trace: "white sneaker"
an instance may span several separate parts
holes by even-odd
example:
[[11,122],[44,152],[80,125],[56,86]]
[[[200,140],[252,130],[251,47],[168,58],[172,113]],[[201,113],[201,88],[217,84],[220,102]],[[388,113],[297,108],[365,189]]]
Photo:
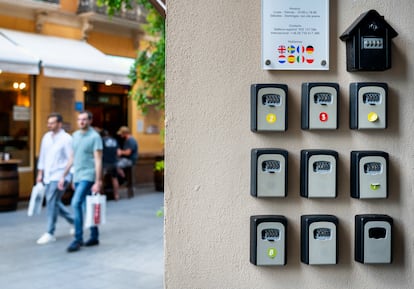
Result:
[[51,242],[55,242],[56,240],[56,238],[52,235],[48,233],[44,233],[37,241],[37,244],[46,244]]
[[69,230],[70,235],[74,236],[75,234],[75,228],[73,226],[70,228],[70,232]]

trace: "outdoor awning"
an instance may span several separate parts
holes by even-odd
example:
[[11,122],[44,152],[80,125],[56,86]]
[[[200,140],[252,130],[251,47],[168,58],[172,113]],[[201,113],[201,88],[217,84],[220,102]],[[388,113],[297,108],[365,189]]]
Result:
[[0,70],[4,72],[18,73],[33,74],[39,74],[39,67],[40,59],[32,55],[23,48],[15,44],[8,39],[6,37],[4,34],[0,33]]
[[[17,45],[25,49],[40,60],[41,67],[45,76],[62,78],[77,79],[98,82],[104,82],[110,79],[113,83],[122,84],[130,84],[128,77],[129,69],[125,69],[125,65],[116,61],[102,52],[85,42],[76,40],[58,37],[35,34],[5,29],[0,29],[0,33]],[[0,51],[2,54],[2,47]]]

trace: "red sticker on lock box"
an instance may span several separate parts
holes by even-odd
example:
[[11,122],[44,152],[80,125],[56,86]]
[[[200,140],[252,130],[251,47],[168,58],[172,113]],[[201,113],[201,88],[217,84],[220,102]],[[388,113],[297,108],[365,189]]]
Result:
[[321,112],[319,116],[319,118],[321,122],[325,122],[328,121],[328,114],[325,112]]

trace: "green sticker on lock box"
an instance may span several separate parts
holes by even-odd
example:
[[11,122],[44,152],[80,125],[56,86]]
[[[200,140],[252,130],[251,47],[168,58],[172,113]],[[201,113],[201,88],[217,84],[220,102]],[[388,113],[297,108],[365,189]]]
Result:
[[269,257],[269,258],[274,259],[276,257],[277,253],[277,252],[276,248],[268,248],[267,253]]
[[378,183],[374,183],[370,184],[370,186],[371,190],[375,190],[374,191],[379,189],[380,188],[380,184]]

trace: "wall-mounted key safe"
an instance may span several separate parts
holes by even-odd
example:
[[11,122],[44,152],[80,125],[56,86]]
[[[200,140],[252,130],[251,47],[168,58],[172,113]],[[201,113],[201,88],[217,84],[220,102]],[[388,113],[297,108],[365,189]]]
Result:
[[338,254],[338,242],[337,231],[338,219],[332,215],[301,215],[301,262],[311,265],[318,265],[337,264]]
[[251,216],[250,221],[250,262],[255,265],[269,266],[276,265],[286,265],[286,247],[287,241],[286,242],[287,231],[287,220],[284,216],[276,215],[259,215],[255,216]]
[[340,37],[341,40],[346,42],[346,55],[347,71],[382,71],[391,68],[391,59],[392,55],[391,51],[392,43],[392,38],[396,37],[398,34],[384,19],[376,10],[369,10],[358,17],[351,25]]
[[285,197],[287,194],[287,180],[288,176],[287,172],[288,162],[288,151],[281,149],[251,149],[251,195],[257,197]]
[[387,128],[387,102],[388,86],[386,83],[368,82],[362,83],[350,83],[350,129],[383,129]]
[[351,151],[351,197],[363,199],[368,198],[387,198],[388,194],[388,161],[389,157],[388,153],[380,151]]
[[302,86],[301,119],[301,129],[338,129],[338,115],[339,85],[336,83],[303,83]]
[[253,84],[251,87],[251,130],[255,132],[262,131],[283,131],[287,130],[287,108],[288,104],[287,100],[288,90],[288,86],[283,84]]
[[338,152],[331,150],[301,150],[300,175],[300,194],[302,197],[315,198],[335,198],[337,195],[337,168]]
[[389,215],[368,214],[366,215],[355,215],[355,260],[359,262],[367,264],[390,263],[392,262],[392,230],[393,220]]

